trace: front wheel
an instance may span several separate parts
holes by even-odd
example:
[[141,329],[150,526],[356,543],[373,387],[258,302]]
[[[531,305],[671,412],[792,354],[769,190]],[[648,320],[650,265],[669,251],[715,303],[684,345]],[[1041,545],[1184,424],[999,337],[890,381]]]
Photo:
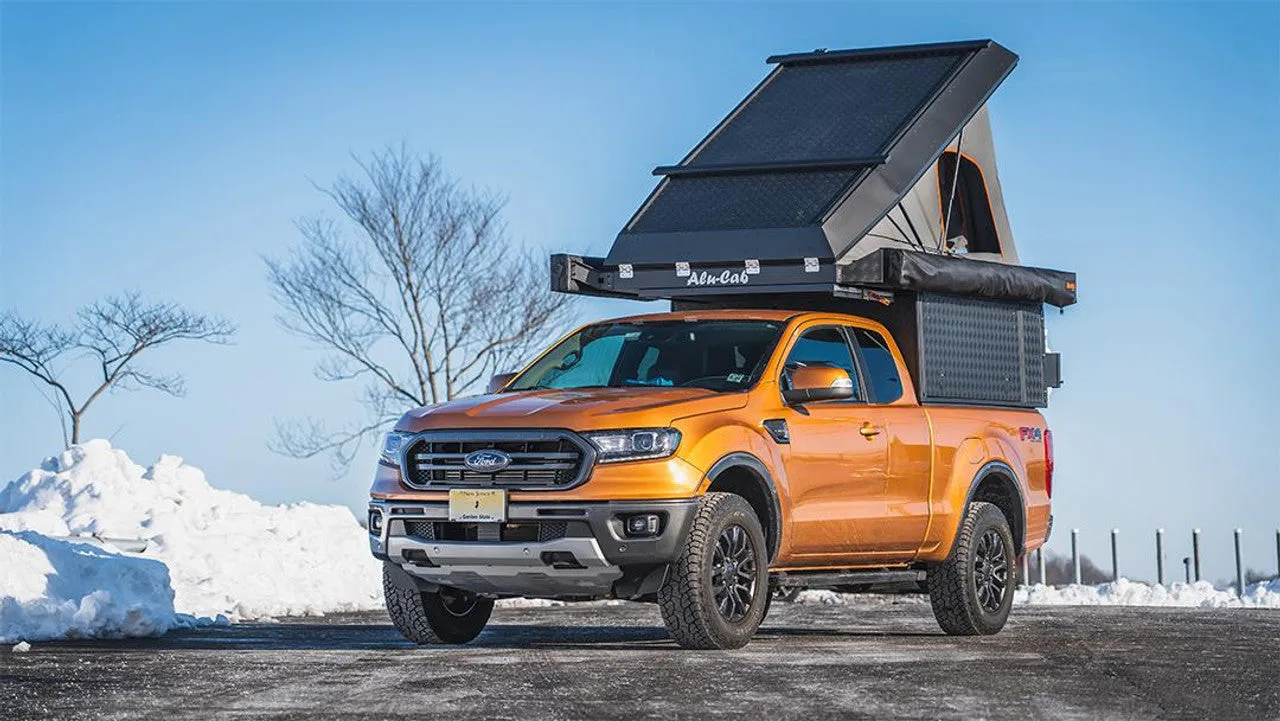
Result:
[[997,633],[1004,625],[1011,610],[1016,572],[1014,567],[1015,551],[1008,521],[997,506],[984,502],[973,502],[968,507],[962,521],[958,539],[950,557],[928,573],[927,584],[932,607],[939,625],[948,635],[988,635]]
[[403,588],[393,584],[384,565],[383,582],[386,607],[394,626],[409,640],[419,644],[464,644],[477,637],[489,620],[494,604],[492,600],[458,589],[443,587],[437,592],[420,592]]
[[670,576],[657,594],[663,619],[673,639],[682,647],[698,649],[723,649],[740,648],[749,642],[764,618],[769,600],[768,559],[764,537],[759,521],[750,505],[741,496],[725,493],[708,493],[700,499],[697,512],[680,554],[672,564]]

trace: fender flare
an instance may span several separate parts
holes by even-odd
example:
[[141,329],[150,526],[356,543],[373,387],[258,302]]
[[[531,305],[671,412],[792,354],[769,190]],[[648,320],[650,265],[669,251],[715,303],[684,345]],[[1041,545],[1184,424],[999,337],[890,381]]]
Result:
[[[999,474],[1007,477],[1015,491],[1019,513],[1021,517],[1018,521],[1018,527],[1011,529],[1015,536],[1015,545],[1020,546],[1017,550],[1019,557],[1025,552],[1026,515],[1026,501],[1024,492],[1017,473],[1006,463],[1002,461],[987,461],[975,474],[967,490],[963,508],[967,509],[968,505],[972,502],[974,494],[986,478],[994,474]],[[955,546],[959,541],[959,532],[953,541],[950,553],[954,552]],[[1022,544],[1017,542],[1016,536],[1021,536]],[[960,513],[960,523],[963,523],[964,514]]]
[[772,546],[769,550],[770,559],[776,558],[781,546],[782,528],[782,518],[781,505],[775,481],[767,466],[757,457],[749,453],[740,451],[727,454],[714,463],[704,476],[709,481],[708,486],[719,476],[730,469],[740,467],[748,468],[759,477],[771,507],[772,524],[771,532]]

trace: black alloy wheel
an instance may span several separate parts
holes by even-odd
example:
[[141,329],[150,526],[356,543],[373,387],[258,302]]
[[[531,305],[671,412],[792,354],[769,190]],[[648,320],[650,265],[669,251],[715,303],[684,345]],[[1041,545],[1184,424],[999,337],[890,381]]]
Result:
[[440,604],[445,611],[458,618],[464,618],[474,610],[480,597],[473,593],[450,587],[441,587],[439,593]]
[[1004,544],[998,532],[994,529],[988,529],[981,537],[974,552],[974,575],[975,592],[983,610],[989,613],[994,613],[1000,608],[1007,590],[1009,567]]
[[718,610],[722,618],[732,623],[739,622],[749,614],[755,593],[757,566],[755,550],[745,530],[740,525],[731,525],[724,529],[719,536],[713,555],[711,572],[713,593]]

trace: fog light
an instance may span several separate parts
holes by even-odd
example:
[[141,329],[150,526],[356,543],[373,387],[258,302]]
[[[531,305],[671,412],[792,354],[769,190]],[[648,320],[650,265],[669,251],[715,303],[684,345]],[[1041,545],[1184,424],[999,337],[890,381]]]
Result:
[[369,512],[368,521],[368,529],[371,534],[376,535],[381,535],[382,529],[382,515],[380,511],[371,509]]
[[656,514],[638,514],[629,516],[625,520],[625,531],[627,536],[632,537],[637,537],[654,536],[658,534],[660,526],[660,517]]

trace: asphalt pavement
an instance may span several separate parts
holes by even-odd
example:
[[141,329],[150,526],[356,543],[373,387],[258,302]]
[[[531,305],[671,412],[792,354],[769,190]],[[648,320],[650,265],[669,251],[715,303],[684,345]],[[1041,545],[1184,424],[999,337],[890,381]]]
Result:
[[404,641],[381,614],[355,614],[174,632],[161,639],[36,644],[27,654],[0,650],[0,719],[13,719],[409,719],[605,719],[733,717],[758,719],[869,718],[986,719],[1280,719],[1280,612],[1263,610],[1205,610],[1017,607],[1005,631],[991,638],[952,638],[941,635],[925,603],[829,606],[776,604],[755,642],[737,652],[682,651],[667,638],[655,607],[637,604],[498,609],[487,631],[468,647],[417,648]]

